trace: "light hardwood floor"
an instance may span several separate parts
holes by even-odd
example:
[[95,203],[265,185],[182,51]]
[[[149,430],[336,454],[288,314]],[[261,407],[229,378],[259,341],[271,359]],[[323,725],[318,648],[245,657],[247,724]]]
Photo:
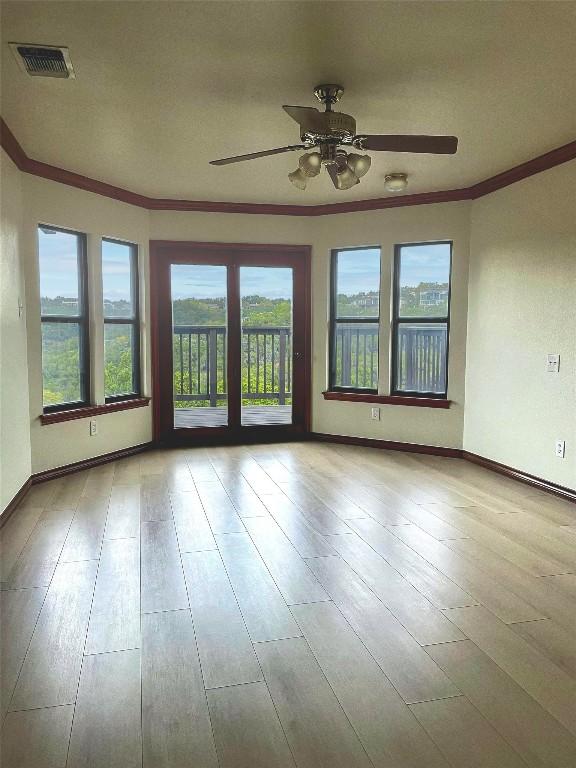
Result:
[[0,569],[2,768],[575,768],[576,748],[576,506],[459,460],[320,443],[285,444],[153,451],[33,487],[0,533]]

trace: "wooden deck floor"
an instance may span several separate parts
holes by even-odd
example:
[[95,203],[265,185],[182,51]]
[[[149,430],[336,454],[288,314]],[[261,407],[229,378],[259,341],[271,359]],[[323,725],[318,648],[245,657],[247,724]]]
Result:
[[2,713],[2,768],[341,768],[570,768],[576,764],[576,506],[462,461],[318,443],[291,444],[153,451],[33,487],[1,532]]
[[[228,415],[227,408],[221,407],[203,407],[201,408],[178,408],[174,410],[174,424],[176,428],[189,428],[226,426],[228,422]],[[290,424],[292,420],[292,407],[288,405],[271,405],[269,406],[243,406],[241,413],[242,425],[248,426],[265,425],[277,425]]]

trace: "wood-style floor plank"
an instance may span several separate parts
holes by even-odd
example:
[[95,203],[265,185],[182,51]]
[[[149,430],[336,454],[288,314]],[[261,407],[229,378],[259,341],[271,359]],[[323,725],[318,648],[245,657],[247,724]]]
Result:
[[288,605],[329,600],[328,596],[308,567],[284,535],[273,519],[267,518],[246,518],[244,522],[260,554]]
[[107,496],[92,496],[90,497],[82,497],[79,502],[66,539],[60,559],[62,563],[82,560],[99,559],[106,521],[109,500]]
[[379,555],[355,533],[330,537],[330,543],[343,559],[367,584],[390,611],[421,645],[463,639],[462,633],[434,606]]
[[46,588],[27,589],[0,591],[0,723],[8,708],[16,682],[46,594]]
[[216,549],[216,543],[210,526],[199,497],[195,489],[183,491],[171,491],[170,498],[179,547],[181,552],[190,552]]
[[410,707],[417,718],[446,756],[453,768],[525,768],[525,762],[464,696],[416,704]]
[[456,695],[460,692],[417,642],[359,577],[338,556],[310,559],[310,566],[330,596],[389,678],[404,700],[408,703]]
[[256,644],[256,649],[272,699],[296,761],[298,768],[369,768],[370,762],[358,738],[304,639],[297,638]]
[[65,542],[72,517],[74,513],[72,510],[58,510],[51,512],[44,511],[32,531],[24,547],[8,573],[5,582],[5,586],[12,589],[48,586],[52,578]]
[[510,625],[514,632],[519,635],[532,645],[563,670],[576,679],[576,636],[551,620],[545,619],[536,621],[518,623]]
[[512,629],[501,621],[482,606],[453,609],[446,612],[451,620],[497,664],[515,680],[562,724],[576,735],[576,681],[515,633]]
[[11,571],[20,554],[24,548],[29,537],[37,523],[43,511],[43,507],[23,506],[18,508],[18,514],[9,518],[0,530],[0,582],[7,582]]
[[69,705],[8,713],[4,723],[0,744],[1,768],[65,768],[74,707]]
[[74,703],[75,700],[96,574],[97,563],[93,561],[81,561],[58,565],[40,614],[10,705],[12,711]]
[[288,607],[248,534],[228,534],[217,536],[218,544],[222,558],[252,641],[258,642],[299,636],[301,633]]
[[262,677],[249,636],[218,550],[183,554],[183,561],[203,675],[206,688],[210,688],[259,681]]
[[102,549],[86,642],[85,653],[91,654],[140,648],[140,549],[139,540],[130,538],[105,541]]
[[332,555],[336,553],[328,543],[325,537],[316,532],[308,523],[306,519],[297,506],[283,493],[279,492],[275,494],[264,494],[260,497],[270,514],[300,555],[304,557],[311,557]]
[[471,641],[463,641],[430,647],[427,652],[438,663],[482,714],[516,750],[530,768],[568,768],[576,763],[576,738],[571,734],[530,695],[488,656]]
[[151,474],[142,478],[141,483],[140,502],[141,522],[156,522],[170,520],[172,519],[172,513],[169,494],[170,490],[163,475],[157,474]]
[[140,650],[129,650],[88,656],[84,658],[66,768],[142,768],[141,711]]
[[339,611],[333,603],[318,603],[294,606],[292,610],[320,666],[373,763],[384,768],[445,768],[448,764],[412,714],[393,686]]
[[220,482],[202,482],[196,482],[198,493],[200,498],[213,533],[225,533],[244,532],[245,528],[239,516],[237,511]]
[[221,768],[295,768],[295,764],[265,683],[258,682],[248,684],[211,690],[207,692],[214,732]]
[[188,601],[173,521],[143,522],[141,528],[141,608],[142,612],[148,612],[179,609],[188,607]]
[[139,485],[120,485],[113,485],[109,501],[107,521],[104,535],[105,539],[137,538],[140,534],[140,490]]
[[197,765],[203,768],[214,768],[218,765],[192,622],[189,611],[181,610],[142,615],[142,702],[143,768],[186,768]]

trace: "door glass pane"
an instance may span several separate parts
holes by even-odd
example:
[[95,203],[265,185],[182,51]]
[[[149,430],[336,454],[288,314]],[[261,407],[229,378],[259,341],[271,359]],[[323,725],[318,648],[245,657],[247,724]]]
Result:
[[80,337],[81,327],[79,323],[73,322],[42,322],[42,362],[43,384],[43,406],[47,407],[53,405],[75,403],[83,400],[80,353]]
[[105,370],[105,397],[114,397],[134,393],[136,388],[133,373],[133,351],[134,347],[133,340],[134,326],[129,323],[105,323],[104,328]]
[[338,387],[363,388],[376,390],[378,385],[378,344],[379,326],[378,322],[366,323],[335,322],[333,360],[333,385]]
[[396,379],[395,389],[400,391],[407,392],[442,394],[446,391],[447,331],[447,323],[400,323],[398,327]]
[[447,243],[431,243],[415,245],[402,246],[400,250],[399,297],[399,317],[442,318],[448,316],[448,306],[451,254],[451,245]]
[[42,315],[77,316],[81,314],[80,299],[79,267],[80,243],[80,237],[76,234],[54,230],[41,225],[38,229],[39,247],[39,261],[41,308]]
[[263,267],[240,267],[240,281],[242,336],[241,362],[242,366],[242,397],[241,420],[242,426],[292,424],[292,329],[293,273],[291,268]]
[[171,266],[171,291],[173,334],[173,387],[174,427],[179,428],[217,427],[228,425],[227,384],[227,270],[225,266],[179,264]]

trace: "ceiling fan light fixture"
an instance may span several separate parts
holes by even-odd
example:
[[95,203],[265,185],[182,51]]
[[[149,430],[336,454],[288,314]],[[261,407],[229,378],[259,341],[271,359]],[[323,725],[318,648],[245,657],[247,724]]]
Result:
[[337,172],[337,189],[342,190],[346,190],[359,183],[359,179],[356,174],[352,171],[350,167],[346,164],[343,169]]
[[299,169],[304,176],[310,178],[317,176],[320,172],[322,167],[321,153],[317,152],[310,152],[302,155],[299,160]]
[[347,163],[350,168],[358,178],[362,177],[369,171],[371,164],[371,157],[368,155],[361,155],[353,153],[349,153],[347,159]]
[[407,174],[403,173],[392,173],[386,175],[384,181],[384,186],[387,191],[395,193],[404,191],[407,187],[408,184],[407,179]]
[[299,168],[292,172],[293,173],[288,174],[288,178],[292,184],[296,187],[301,190],[305,190],[307,185],[307,178],[300,168]]

